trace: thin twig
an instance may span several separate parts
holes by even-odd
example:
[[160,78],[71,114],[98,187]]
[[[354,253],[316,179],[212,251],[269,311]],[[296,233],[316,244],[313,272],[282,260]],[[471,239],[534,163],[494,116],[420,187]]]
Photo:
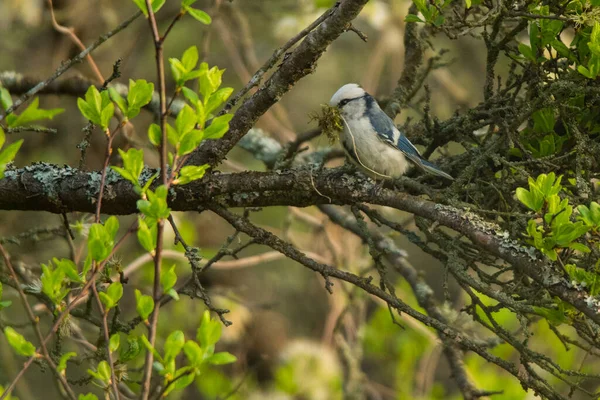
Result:
[[[72,400],[76,400],[76,396],[65,378],[58,370],[48,350],[39,326],[39,320],[35,316],[25,294],[22,289],[20,283],[9,256],[4,248],[0,243],[0,252],[9,271],[15,283],[15,287],[18,292],[24,307],[30,320],[40,344],[44,358],[55,374],[61,383],[68,396]],[[1,400],[11,392],[12,388],[8,387],[4,392],[0,398]],[[35,359],[35,355],[30,359],[31,360]],[[23,368],[23,373],[26,368]]]
[[41,90],[63,74],[74,65],[80,62],[90,53],[110,38],[123,30],[142,14],[142,12],[138,11],[111,31],[103,35],[91,45],[74,57],[70,59],[57,68],[53,75],[38,84],[28,91],[13,103],[13,105],[7,109],[5,114],[0,116],[0,121],[6,116],[17,110],[22,105]]

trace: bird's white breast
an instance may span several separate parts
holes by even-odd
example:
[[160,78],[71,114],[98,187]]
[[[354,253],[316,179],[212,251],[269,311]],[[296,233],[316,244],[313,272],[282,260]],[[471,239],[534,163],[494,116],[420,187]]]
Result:
[[386,179],[397,178],[403,175],[410,166],[402,152],[381,140],[373,130],[368,118],[364,118],[364,104],[361,111],[361,105],[359,103],[351,109],[345,110],[342,114],[345,120],[344,129],[340,137],[345,151],[349,154],[349,159],[368,175],[377,180]]

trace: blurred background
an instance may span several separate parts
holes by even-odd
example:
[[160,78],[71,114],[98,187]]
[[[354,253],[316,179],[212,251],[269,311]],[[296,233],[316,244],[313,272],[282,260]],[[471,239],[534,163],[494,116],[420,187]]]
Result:
[[[353,288],[335,281],[333,296],[326,292],[322,278],[267,248],[253,244],[236,253],[240,260],[226,256],[202,276],[215,305],[232,310],[226,317],[233,322],[218,345],[238,356],[238,362],[223,369],[209,371],[185,392],[172,394],[175,399],[342,399],[347,392],[357,399],[459,399],[435,332],[403,315],[394,323],[387,308]],[[283,144],[316,126],[307,115],[318,110],[342,84],[357,82],[382,102],[391,94],[403,69],[403,36],[409,0],[371,0],[354,25],[368,37],[366,44],[353,32],[344,33],[319,60],[316,71],[303,79],[256,125]],[[208,65],[226,68],[223,84],[239,90],[275,49],[312,22],[333,3],[326,0],[200,0],[193,6],[209,12],[214,22],[207,27],[186,16],[176,24],[165,44],[165,57],[179,57],[188,46],[196,45]],[[44,80],[64,61],[81,51],[71,39],[53,27],[46,0],[1,0],[0,5],[0,71],[16,71],[30,78]],[[277,207],[251,213],[253,221],[297,246],[316,259],[356,273],[372,267],[370,255],[358,238],[332,225],[318,210]],[[444,66],[433,70],[425,82],[431,91],[430,114],[442,120],[481,101],[485,69],[485,44],[467,35],[454,42],[438,34],[427,53],[428,58],[439,56]],[[86,122],[78,112],[75,97],[43,95],[40,102],[43,108],[63,107],[67,111],[45,125],[57,129],[57,135],[29,132],[18,135],[26,140],[15,162],[19,167],[35,161],[77,166],[80,156],[77,146],[83,139]],[[106,79],[117,59],[122,59],[120,82],[126,84],[129,78],[156,81],[153,46],[147,22],[141,18],[95,51],[92,56]],[[133,2],[120,0],[54,0],[56,21],[73,29],[86,46],[137,11]],[[398,235],[395,241],[436,292],[439,302],[446,302],[450,319],[468,331],[470,319],[458,312],[466,300],[446,278],[443,266]],[[206,260],[215,255],[235,231],[213,213],[174,215],[188,243],[199,247]],[[39,276],[40,264],[54,257],[69,257],[69,246],[63,238],[42,233],[8,246],[17,265]],[[495,399],[526,399],[534,396],[523,391],[516,380],[471,354],[466,359],[468,372],[479,388],[505,391]],[[166,334],[176,328],[193,337],[204,308],[202,301],[185,297],[167,305],[161,314],[158,347]],[[131,240],[115,262],[128,271],[130,289],[125,291],[125,304],[134,305],[133,287],[150,287],[152,269],[137,241]],[[1,211],[0,216],[0,237],[9,237],[37,228],[61,228],[61,217],[46,213]],[[49,374],[32,367],[14,392],[22,399],[60,398]],[[265,169],[263,164],[241,149],[234,149],[220,168],[224,172]],[[8,383],[18,371],[22,362],[0,337],[0,383]],[[153,116],[143,111],[128,138],[121,136],[115,145],[122,147],[132,144],[147,145],[146,130]],[[98,171],[104,158],[105,138],[96,130],[84,168]],[[181,246],[173,246],[173,233],[168,230],[168,259],[176,264],[180,280],[189,275],[190,267],[181,254]],[[398,124],[423,116],[423,89],[397,119]],[[179,10],[177,1],[168,1],[157,15],[160,30],[164,30]],[[24,314],[15,306],[1,314],[3,323],[28,325]],[[82,243],[90,216],[74,214],[68,218],[79,234],[77,244]],[[71,69],[64,77],[81,76],[96,80],[88,62],[84,62]],[[417,308],[410,288],[398,279],[397,295]],[[411,228],[415,225],[410,216],[384,209],[386,216]],[[242,234],[230,239],[231,250],[246,246],[249,239]],[[97,328],[81,323],[78,327],[87,338],[97,338]],[[88,365],[85,361],[70,378],[84,382]],[[310,143],[314,148],[328,146],[327,138],[318,137]],[[66,348],[78,348],[76,334],[62,344]],[[146,150],[148,165],[157,166],[158,156]],[[122,310],[125,322],[135,316],[135,307]],[[52,319],[42,308],[37,308],[45,324]],[[510,359],[510,349],[499,346],[497,351]],[[134,217],[120,217],[122,227],[128,226]],[[6,290],[5,297],[17,302],[16,293]],[[551,338],[545,343],[549,350],[557,344]],[[507,314],[505,323],[519,325]],[[169,94],[174,85],[169,79]]]

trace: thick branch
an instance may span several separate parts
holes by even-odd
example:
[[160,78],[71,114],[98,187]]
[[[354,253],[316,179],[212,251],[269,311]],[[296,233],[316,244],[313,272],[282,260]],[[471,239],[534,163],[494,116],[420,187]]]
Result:
[[260,89],[240,106],[230,123],[230,130],[220,141],[207,141],[190,156],[189,164],[197,165],[208,163],[214,166],[223,160],[227,154],[265,112],[272,106],[302,78],[313,72],[317,61],[331,43],[347,30],[351,21],[358,15],[368,0],[345,0],[336,5],[335,12],[315,29],[307,35],[300,45],[286,57],[280,66]]
[[[386,189],[376,190],[372,181],[358,176],[341,175],[339,170],[329,169],[315,171],[310,168],[269,172],[246,172],[234,174],[209,174],[200,181],[182,187],[176,186],[171,190],[170,206],[175,211],[186,211],[202,209],[216,200],[230,207],[242,207],[288,205],[301,207],[322,204],[350,204],[362,202],[387,206],[435,221],[462,234],[479,247],[504,260],[548,289],[551,293],[572,304],[594,321],[600,324],[600,315],[586,304],[584,294],[568,288],[561,274],[532,249],[523,247],[495,224],[489,223],[470,212],[439,204],[404,193]],[[98,172],[87,173],[71,168],[41,163],[21,169],[5,171],[6,178],[0,181],[0,209],[11,210],[34,210],[58,213],[76,211],[93,212],[95,198],[98,191],[100,176]],[[128,182],[124,181],[113,171],[109,171],[103,203],[103,212],[107,214],[132,214],[137,212],[136,203],[138,196]],[[148,169],[143,175],[148,178],[153,174]]]

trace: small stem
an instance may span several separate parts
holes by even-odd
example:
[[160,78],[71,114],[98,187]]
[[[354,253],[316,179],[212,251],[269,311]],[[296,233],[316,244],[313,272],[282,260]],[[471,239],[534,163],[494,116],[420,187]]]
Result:
[[107,353],[107,357],[111,373],[111,384],[116,400],[120,400],[120,393],[118,389],[116,377],[114,371],[114,366],[111,352],[110,347],[110,338],[107,319],[109,310],[105,310],[99,297],[97,289],[94,283],[91,287],[92,287],[93,294],[97,305],[100,311],[103,316],[102,322],[102,326],[104,337]]
[[[34,328],[36,335],[38,338],[44,358],[55,374],[61,383],[66,392],[66,393],[71,400],[76,400],[76,396],[67,381],[64,375],[59,372],[56,365],[50,355],[45,343],[46,343],[41,332],[38,319],[34,314],[23,290],[21,287],[20,282],[8,254],[2,245],[0,243],[0,252],[8,269],[9,269],[11,276],[15,282],[15,285],[28,316]],[[5,391],[0,398],[2,399],[11,392],[13,385],[11,384]],[[34,354],[26,364],[28,366],[36,356]],[[26,368],[24,367],[18,375],[19,378]]]

